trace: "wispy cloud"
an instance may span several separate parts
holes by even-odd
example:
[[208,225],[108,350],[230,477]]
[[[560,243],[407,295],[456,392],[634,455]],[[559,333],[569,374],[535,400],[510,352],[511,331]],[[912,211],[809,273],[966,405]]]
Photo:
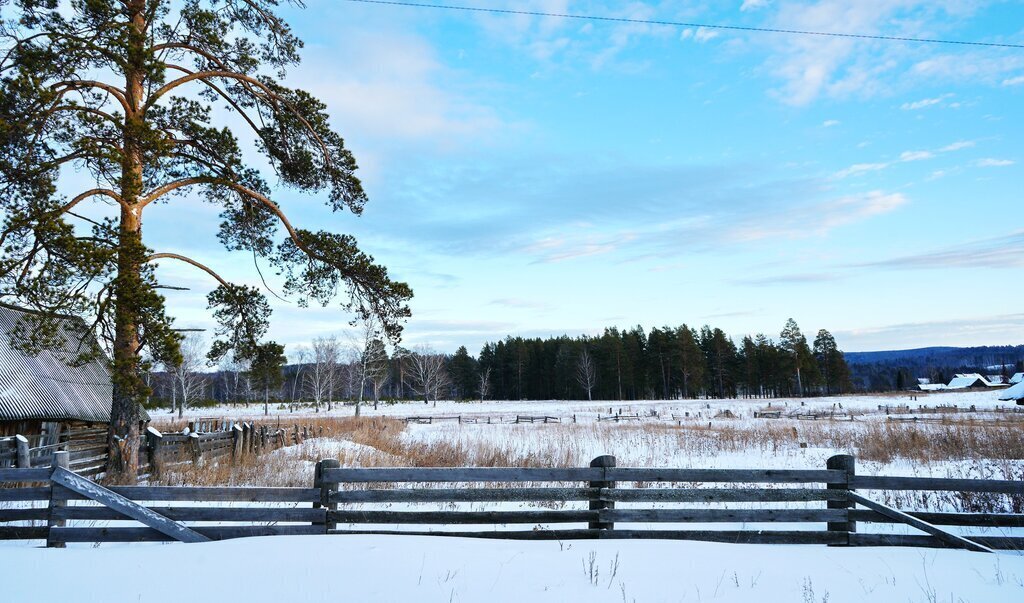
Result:
[[760,286],[814,284],[839,280],[845,277],[841,273],[818,272],[811,273],[800,273],[782,274],[770,276],[745,279],[738,279],[733,282],[741,285]]
[[1019,76],[1012,77],[1003,80],[1002,85],[1005,86],[1014,86],[1024,84],[1024,74]]
[[884,170],[896,164],[933,159],[939,153],[948,153],[975,146],[974,141],[957,141],[933,151],[925,150],[903,151],[896,160],[883,162],[857,163],[836,172],[831,178],[838,180],[871,172]]
[[691,28],[687,28],[682,31],[679,38],[684,41],[692,38],[696,43],[704,43],[713,39],[719,36],[721,32],[704,27],[699,27],[695,29]]
[[917,161],[930,159],[934,157],[934,153],[927,151],[906,151],[900,154],[899,161],[904,162]]
[[983,158],[974,162],[974,165],[978,167],[1005,167],[1014,165],[1014,161],[1006,159],[990,158]]
[[939,152],[951,152],[968,148],[975,147],[975,141],[957,141],[939,149]]
[[884,170],[892,164],[888,162],[878,162],[874,163],[862,163],[854,164],[835,173],[833,177],[837,179],[841,179],[856,175],[874,171]]
[[984,239],[923,253],[907,255],[879,261],[856,264],[851,266],[858,268],[911,269],[989,268],[998,269],[1019,268],[1024,267],[1024,229],[1002,236]]
[[1015,344],[1024,339],[1024,314],[1004,314],[958,319],[901,323],[867,328],[838,330],[833,333],[846,351],[867,351],[887,349],[905,349],[941,345],[977,345],[980,340],[992,345],[1003,344]]
[[954,96],[952,93],[947,93],[937,97],[927,98],[912,102],[903,103],[900,108],[903,110],[918,110],[938,105],[944,102],[945,100]]
[[740,11],[749,11],[761,9],[767,7],[771,2],[771,0],[743,0],[742,5],[741,3]]
[[839,120],[831,119],[823,122],[822,126],[826,128],[828,128],[840,125],[841,122]]

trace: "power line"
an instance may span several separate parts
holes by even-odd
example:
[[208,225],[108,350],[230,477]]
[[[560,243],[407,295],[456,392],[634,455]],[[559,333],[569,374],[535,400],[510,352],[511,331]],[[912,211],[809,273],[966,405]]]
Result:
[[694,23],[660,20],[654,20],[575,14],[551,13],[547,12],[452,5],[427,4],[394,0],[343,0],[349,2],[419,8],[426,8],[496,14],[530,16],[638,24],[657,25],[751,32],[814,36],[934,44],[991,47],[1001,48],[1024,49],[1024,44],[1000,43],[878,35],[801,30],[701,23]]

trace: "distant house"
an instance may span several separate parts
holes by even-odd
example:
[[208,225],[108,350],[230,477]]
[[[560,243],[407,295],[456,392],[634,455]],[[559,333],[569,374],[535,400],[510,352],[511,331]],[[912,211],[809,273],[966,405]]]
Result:
[[1019,372],[1010,377],[1008,384],[1015,385],[1024,382],[1024,372]]
[[945,389],[982,389],[995,386],[981,375],[976,373],[968,374],[956,374]]
[[1014,401],[1019,405],[1024,405],[1024,381],[1021,381],[1001,393],[999,397],[1000,400],[1009,401]]
[[988,382],[992,385],[1007,385],[1006,377],[999,375],[986,375],[985,377]]
[[[10,333],[30,311],[6,304],[0,303],[0,436],[19,434],[48,434],[54,441],[70,428],[109,423],[113,391],[106,359],[102,358],[79,365],[75,362],[83,344],[80,334],[87,331],[79,318],[68,317],[60,327],[66,342],[62,349],[43,351],[33,356],[11,346]],[[96,342],[88,335],[83,345],[94,346]],[[143,421],[149,421],[148,415],[143,410]]]

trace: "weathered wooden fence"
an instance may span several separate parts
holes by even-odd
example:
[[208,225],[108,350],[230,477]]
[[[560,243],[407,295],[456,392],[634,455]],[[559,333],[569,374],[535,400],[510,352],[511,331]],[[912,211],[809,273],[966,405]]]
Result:
[[[183,433],[163,433],[150,426],[139,438],[139,475],[144,478],[158,475],[161,468],[176,464],[226,458],[233,460],[240,458],[243,453],[258,454],[285,446],[298,444],[310,437],[322,436],[322,429],[309,425],[284,427],[216,419],[202,419],[189,422]],[[19,468],[51,467],[56,452],[67,452],[69,461],[68,469],[80,475],[94,477],[100,476],[105,470],[108,458],[107,428],[77,429],[58,434],[20,435],[0,439],[0,468],[8,467]]]
[[[963,534],[963,528],[1023,528],[1024,514],[905,512],[881,503],[871,493],[912,490],[972,492],[1024,497],[1024,481],[869,476],[857,475],[853,456],[833,456],[824,469],[670,469],[617,467],[613,456],[601,456],[584,468],[340,468],[336,459],[318,462],[312,488],[122,486],[106,489],[62,469],[66,453],[58,453],[50,469],[0,469],[0,483],[21,483],[22,487],[0,488],[0,500],[32,507],[0,508],[0,527],[0,539],[45,539],[51,546],[67,542],[113,542],[159,540],[201,540],[285,534],[418,534],[511,539],[574,539],[591,538],[680,539],[739,543],[951,547],[981,551],[1024,548],[1024,537],[987,533]],[[862,524],[898,524],[917,534],[862,531]],[[104,520],[131,524],[100,527],[66,523]],[[457,510],[460,503],[471,503],[471,510]],[[422,504],[436,505],[430,510],[415,510]]]

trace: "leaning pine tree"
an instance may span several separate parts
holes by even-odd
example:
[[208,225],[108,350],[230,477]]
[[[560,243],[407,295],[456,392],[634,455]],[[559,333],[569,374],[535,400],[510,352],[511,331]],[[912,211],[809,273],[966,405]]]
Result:
[[[209,274],[219,284],[207,298],[219,325],[213,355],[247,359],[258,353],[270,309],[259,289],[230,283],[201,261],[172,251],[147,249],[142,232],[144,211],[152,204],[167,203],[174,209],[153,216],[171,227],[196,197],[220,208],[219,241],[227,248],[271,265],[283,281],[283,292],[303,305],[336,300],[359,317],[377,316],[389,338],[398,339],[412,293],[407,284],[391,281],[385,269],[359,250],[352,236],[293,227],[259,170],[245,163],[239,136],[251,140],[273,168],[279,185],[310,193],[323,191],[330,208],[359,214],[367,198],[355,173],[356,161],[329,125],[324,104],[304,91],[282,86],[286,68],[297,63],[301,43],[274,11],[279,0],[126,0],[116,1],[0,0],[0,16],[0,202],[4,221],[0,237],[0,297],[36,311],[32,319],[12,334],[12,342],[28,351],[63,345],[59,315],[80,315],[111,354],[113,390],[110,476],[128,478],[136,472],[140,403],[149,392],[141,376],[147,361],[174,361],[180,340],[166,311],[153,268],[157,260],[183,261]],[[211,119],[215,103],[233,114],[234,129]],[[85,181],[91,184],[73,189],[70,183]],[[80,174],[60,182],[61,175]]]

